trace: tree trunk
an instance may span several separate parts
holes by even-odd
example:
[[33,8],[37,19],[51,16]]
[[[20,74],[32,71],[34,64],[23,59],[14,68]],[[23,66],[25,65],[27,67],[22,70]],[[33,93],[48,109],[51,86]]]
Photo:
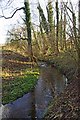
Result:
[[64,43],[64,49],[67,50],[66,39],[66,14],[64,9],[64,31],[63,35]]
[[60,53],[59,52],[58,46],[58,42],[59,36],[58,35],[59,31],[58,33],[59,29],[59,13],[58,4],[58,0],[56,2],[56,21],[57,19],[56,28],[56,37],[55,50],[56,54]]
[[63,11],[62,4],[61,2],[61,14],[60,27],[60,46],[62,51],[63,49],[63,36],[62,31],[63,33],[62,28],[63,30],[62,25],[62,21],[63,23],[62,16]]
[[31,18],[30,14],[29,1],[28,0],[24,0],[25,10],[24,9],[25,17],[25,22],[27,29],[27,35],[28,41],[27,39],[28,43],[28,50],[30,61],[32,61],[33,54],[32,47],[32,42],[31,29]]
[[36,45],[36,49],[37,49],[41,50],[40,49],[38,41],[36,34],[36,33],[33,26],[32,27],[33,33],[35,40]]
[[40,18],[39,17],[40,27],[40,31],[42,39],[42,53],[45,54],[47,53],[46,47],[48,50],[48,47],[46,43],[47,43],[43,30],[42,25]]
[[55,45],[54,44],[55,40],[54,35],[54,27],[53,14],[53,8],[51,0],[48,0],[47,13],[48,18],[49,30],[49,40],[51,48],[52,54],[54,51]]

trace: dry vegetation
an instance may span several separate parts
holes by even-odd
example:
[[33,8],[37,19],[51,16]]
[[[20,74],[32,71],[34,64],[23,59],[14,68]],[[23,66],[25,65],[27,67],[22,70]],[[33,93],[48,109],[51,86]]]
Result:
[[64,92],[58,96],[53,99],[49,106],[47,111],[45,115],[45,120],[74,120],[72,119],[78,120],[80,117],[80,111],[79,96],[79,88],[76,71],[77,71],[77,56],[76,51],[68,51],[68,52],[60,54],[60,55],[56,57],[55,56],[53,60],[49,60],[52,62],[52,66],[56,66],[58,70],[59,69],[63,74],[65,74],[68,79],[68,83],[67,87],[66,87]]

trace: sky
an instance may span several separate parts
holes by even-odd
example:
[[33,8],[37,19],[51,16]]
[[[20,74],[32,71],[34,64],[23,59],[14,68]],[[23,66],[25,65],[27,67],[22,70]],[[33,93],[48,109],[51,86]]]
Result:
[[[5,20],[7,19],[1,18],[0,19],[0,44],[4,44],[6,40],[7,36],[8,35],[6,35],[8,30],[9,30],[14,26],[16,26],[16,24],[20,24],[23,23],[23,22],[20,16],[23,16],[24,15],[22,10],[19,11],[15,14],[13,18],[9,19]],[[25,5],[23,4],[24,0],[10,0],[13,1],[10,5],[10,3],[6,5],[6,1],[5,4],[3,1],[0,5],[0,9],[1,7],[0,12],[0,16],[2,13],[3,12],[6,17],[11,16],[13,12],[14,12],[16,8],[19,8]],[[47,0],[30,0],[30,4],[33,5],[31,8],[32,15],[33,21],[34,23],[38,23],[38,18],[36,13],[37,13],[36,9],[35,8],[37,4],[37,1],[39,1],[41,5],[44,10],[46,16],[46,8],[44,7],[48,4],[46,4]],[[73,4],[77,4],[78,2],[78,0],[71,0]],[[62,0],[66,2],[68,0]],[[34,2],[34,5],[33,4]]]

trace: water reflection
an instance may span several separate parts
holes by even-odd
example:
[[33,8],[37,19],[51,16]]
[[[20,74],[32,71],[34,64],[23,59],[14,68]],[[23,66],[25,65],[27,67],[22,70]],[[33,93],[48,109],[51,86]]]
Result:
[[64,75],[63,75],[57,70],[56,69],[49,66],[47,67],[43,67],[41,68],[41,72],[39,80],[35,90],[35,94],[36,106],[36,114],[38,118],[42,118],[43,116],[43,114],[45,110],[48,105],[48,103],[52,100],[54,96],[60,94],[62,92],[63,92],[64,89],[66,84],[64,83],[66,83],[66,79]]
[[34,89],[31,93],[32,99],[32,108],[31,106],[32,110],[31,108],[31,115],[30,113],[31,119],[32,120],[36,120],[36,112],[35,99],[35,92]]
[[47,107],[49,103],[53,98],[56,94],[57,95],[63,91],[66,85],[66,83],[65,85],[67,79],[66,79],[64,75],[60,74],[60,72],[54,68],[52,68],[49,66],[42,66],[40,69],[41,73],[40,71],[40,76],[36,86],[34,90],[31,92],[25,95],[21,98],[20,98],[12,103],[10,103],[4,106],[3,109],[3,118],[28,118],[32,120],[34,120],[38,118],[43,118],[43,117],[45,110]]

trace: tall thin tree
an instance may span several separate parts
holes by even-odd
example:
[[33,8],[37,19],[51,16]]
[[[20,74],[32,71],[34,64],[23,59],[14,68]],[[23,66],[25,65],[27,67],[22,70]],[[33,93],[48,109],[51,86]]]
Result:
[[60,25],[60,45],[62,51],[63,49],[63,16],[62,18],[63,10],[63,5],[61,1],[61,12]]
[[28,43],[28,51],[30,59],[31,62],[32,60],[33,55],[32,48],[32,42],[31,29],[31,18],[30,11],[29,0],[24,0],[24,8],[25,18],[25,22],[27,29],[27,37],[28,41],[27,39]]
[[65,6],[64,9],[64,30],[63,35],[64,45],[64,49],[67,50],[66,39],[66,15]]
[[58,44],[59,36],[59,11],[58,4],[58,0],[56,0],[56,22],[57,20],[56,27],[56,38],[55,47],[55,51],[57,55],[59,52]]
[[46,33],[47,35],[48,33],[48,24],[45,16],[42,8],[41,7],[40,3],[38,3],[38,7],[37,7],[39,11],[39,15],[41,18],[42,26],[44,30]]
[[48,21],[49,31],[49,40],[51,45],[51,49],[53,53],[54,52],[55,46],[54,44],[55,40],[54,33],[55,35],[54,31],[55,33],[54,29],[54,25],[53,14],[53,10],[52,1],[50,0],[48,0],[48,4],[46,8],[47,8]]

